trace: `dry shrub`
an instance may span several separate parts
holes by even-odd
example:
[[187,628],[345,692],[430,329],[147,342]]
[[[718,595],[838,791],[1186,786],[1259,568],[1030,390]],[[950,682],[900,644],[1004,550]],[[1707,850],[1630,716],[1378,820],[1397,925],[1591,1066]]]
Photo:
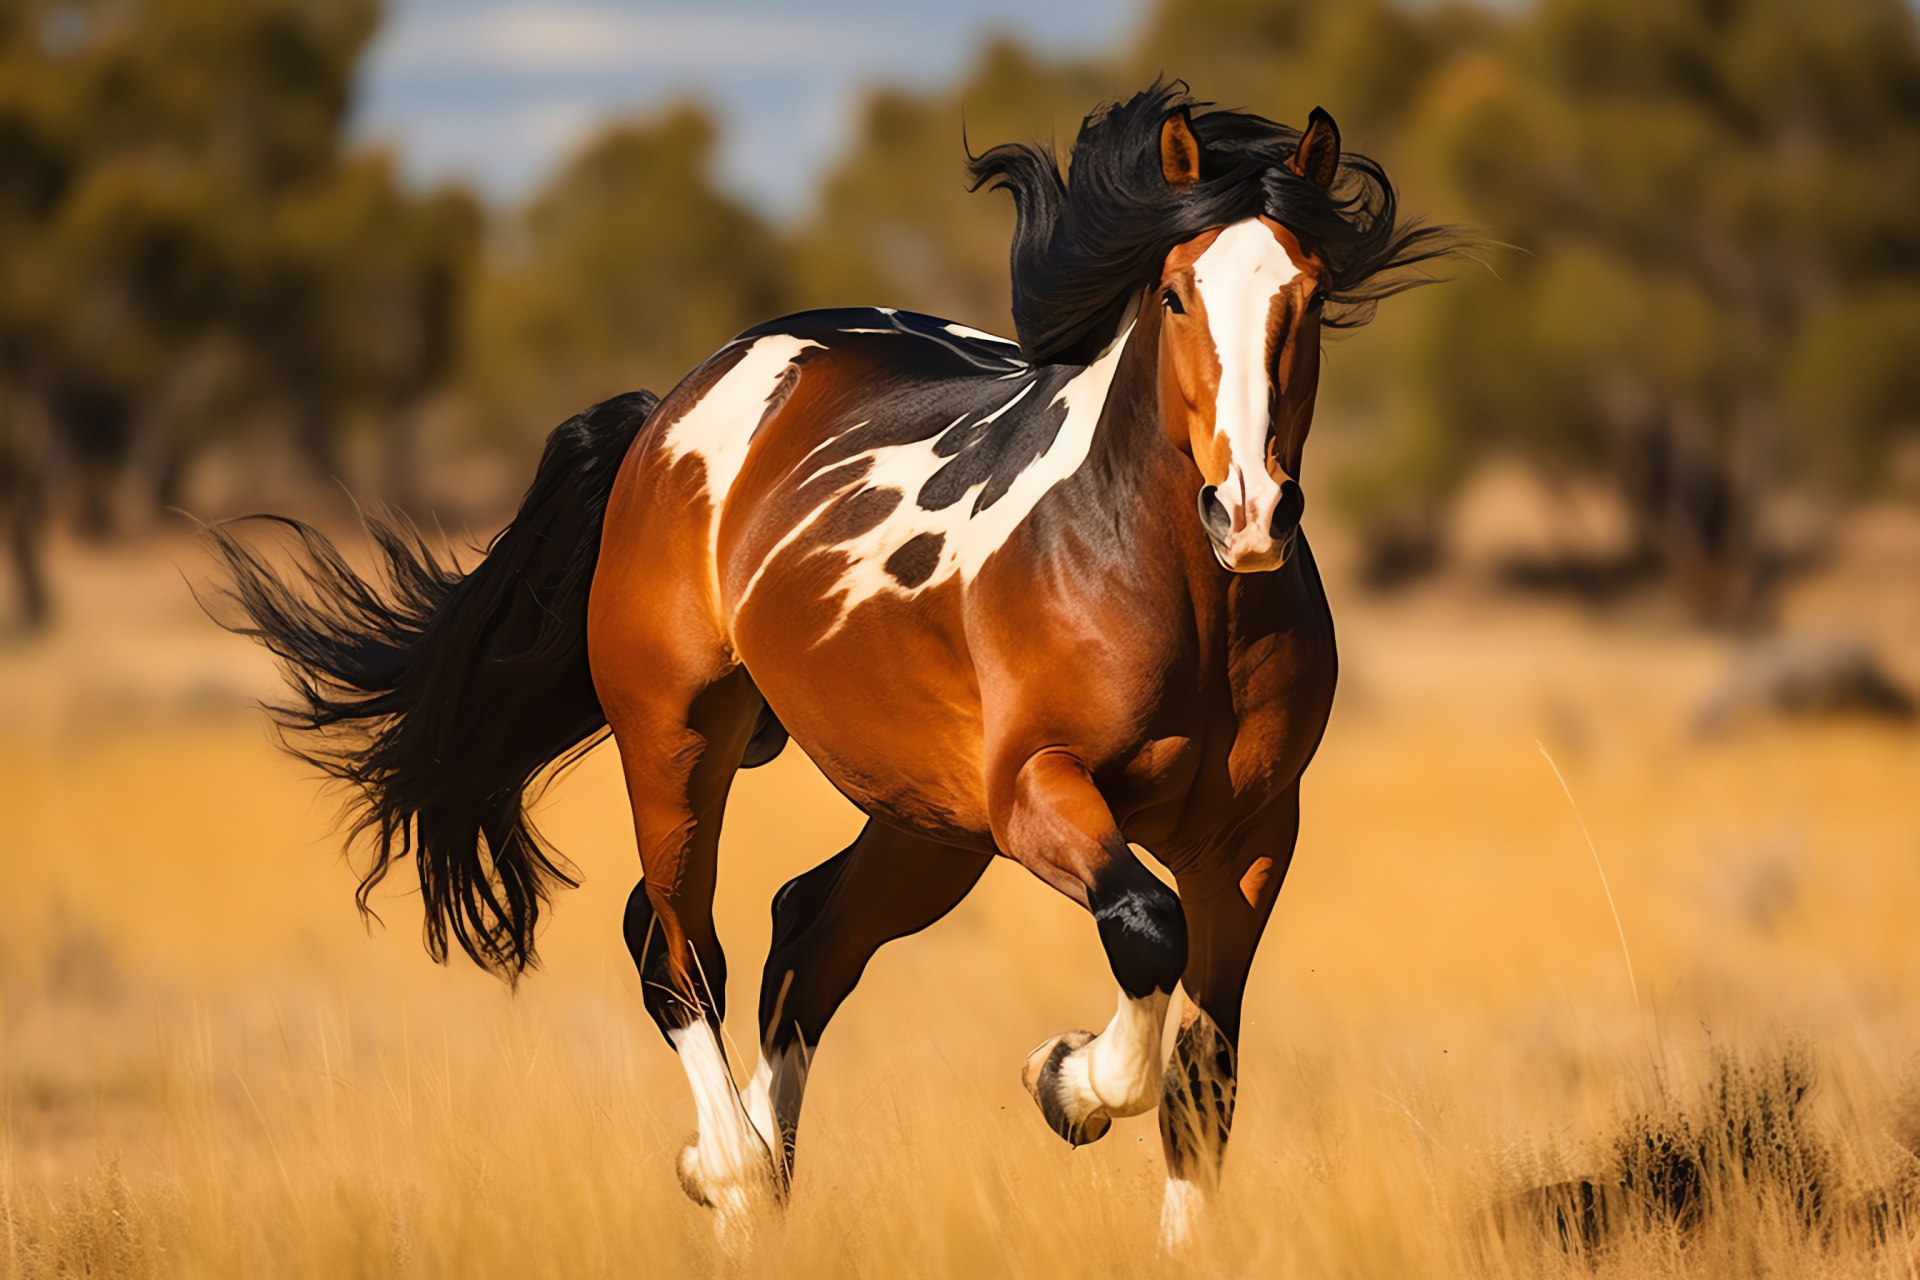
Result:
[[1776,1265],[1782,1256],[1832,1259],[1902,1243],[1920,1200],[1920,1091],[1894,1103],[1889,1134],[1906,1135],[1907,1147],[1888,1159],[1870,1160],[1815,1116],[1817,1065],[1812,1045],[1803,1040],[1758,1057],[1727,1048],[1713,1049],[1704,1083],[1684,1102],[1662,1082],[1652,1105],[1625,1113],[1601,1142],[1605,1172],[1539,1184],[1501,1205],[1494,1222],[1502,1238],[1523,1223],[1559,1249],[1597,1264],[1645,1266],[1653,1253],[1664,1254],[1680,1271],[1712,1274],[1722,1262]]

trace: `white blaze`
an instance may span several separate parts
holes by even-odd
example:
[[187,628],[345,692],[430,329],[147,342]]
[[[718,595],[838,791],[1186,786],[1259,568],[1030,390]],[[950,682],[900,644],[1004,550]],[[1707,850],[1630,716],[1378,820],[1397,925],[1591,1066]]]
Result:
[[1279,495],[1278,485],[1267,473],[1265,459],[1270,423],[1271,372],[1267,352],[1268,321],[1275,296],[1300,273],[1286,250],[1265,223],[1253,219],[1227,227],[1195,262],[1194,275],[1220,365],[1220,382],[1215,411],[1216,430],[1228,440],[1232,460],[1231,473],[1219,495],[1235,518],[1235,531],[1252,518],[1270,519]]

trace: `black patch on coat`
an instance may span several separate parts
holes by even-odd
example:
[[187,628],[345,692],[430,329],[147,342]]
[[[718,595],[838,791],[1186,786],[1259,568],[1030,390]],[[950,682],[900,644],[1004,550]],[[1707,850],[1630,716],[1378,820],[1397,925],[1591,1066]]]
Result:
[[1027,401],[1035,398],[1031,392],[1014,409],[989,423],[956,424],[936,442],[935,454],[952,459],[924,483],[916,499],[922,509],[933,511],[949,507],[977,485],[984,485],[971,510],[976,515],[1005,495],[1015,479],[1049,448],[1066,416],[1066,404],[1051,405],[1029,413]]
[[817,528],[820,537],[829,544],[837,544],[857,538],[880,525],[900,504],[902,493],[899,489],[867,487],[847,495],[835,502],[820,519]]
[[708,985],[709,972],[702,966],[695,966],[692,976],[695,987],[695,1002],[690,1002],[680,991],[671,970],[670,947],[642,880],[631,891],[623,917],[623,936],[640,978],[643,1002],[671,1046],[671,1033],[684,1028],[703,1018],[716,1027],[724,1015],[725,972],[718,976],[718,991]]
[[929,579],[938,565],[945,538],[944,533],[930,532],[917,535],[894,551],[883,567],[902,587],[911,589],[919,586]]
[[763,703],[755,728],[743,756],[741,767],[746,770],[760,767],[777,758],[789,740],[789,734],[770,706]]
[[751,327],[737,336],[735,342],[748,342],[767,335],[787,335],[824,342],[835,335],[885,337],[896,334],[928,341],[982,371],[1003,372],[1024,366],[1015,342],[990,335],[964,336],[950,332],[947,321],[919,313],[890,309],[854,307],[809,310]]
[[1055,402],[1062,387],[1082,371],[1082,366],[1058,364],[1035,368],[1020,359],[1012,341],[950,334],[943,321],[916,313],[870,309],[835,309],[800,313],[747,330],[737,341],[778,334],[817,342],[831,350],[849,350],[868,343],[881,343],[887,372],[875,374],[843,408],[830,440],[808,460],[812,468],[831,468],[868,451],[934,440],[936,456],[949,460],[922,485],[915,502],[924,510],[944,510],[978,488],[971,510],[976,515],[1003,497],[1021,473],[1050,448],[1066,418],[1066,406]]

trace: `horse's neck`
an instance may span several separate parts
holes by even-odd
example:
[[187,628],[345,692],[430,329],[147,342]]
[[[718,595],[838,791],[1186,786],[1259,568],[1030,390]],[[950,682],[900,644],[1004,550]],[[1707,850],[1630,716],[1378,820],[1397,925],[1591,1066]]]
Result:
[[1101,502],[1111,510],[1115,525],[1159,555],[1190,540],[1200,481],[1191,461],[1173,445],[1165,426],[1160,393],[1157,333],[1136,331],[1111,386],[1090,460],[1102,489]]
[[[1124,545],[1117,549],[1136,577],[1179,582],[1179,600],[1169,594],[1163,607],[1190,610],[1193,622],[1203,633],[1224,628],[1229,651],[1238,651],[1251,638],[1290,624],[1288,616],[1320,593],[1305,547],[1293,563],[1267,574],[1240,576],[1222,572],[1208,544],[1197,515],[1198,494],[1205,481],[1189,456],[1174,445],[1165,424],[1160,393],[1157,335],[1134,333],[1136,343],[1116,373],[1086,472],[1092,490],[1082,500],[1100,509],[1105,524]],[[1303,595],[1292,580],[1298,574],[1311,579]],[[1147,574],[1148,567],[1175,571]]]

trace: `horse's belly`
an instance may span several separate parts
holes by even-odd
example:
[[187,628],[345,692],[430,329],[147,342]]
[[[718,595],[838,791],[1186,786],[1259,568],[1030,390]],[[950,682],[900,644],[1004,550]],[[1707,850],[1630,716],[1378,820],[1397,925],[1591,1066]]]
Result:
[[985,848],[992,848],[985,793],[980,699],[968,661],[939,624],[946,587],[908,601],[872,600],[829,636],[790,621],[814,613],[818,602],[795,584],[780,584],[755,600],[735,632],[736,649],[759,689],[791,735],[839,790],[869,814],[939,839]]

